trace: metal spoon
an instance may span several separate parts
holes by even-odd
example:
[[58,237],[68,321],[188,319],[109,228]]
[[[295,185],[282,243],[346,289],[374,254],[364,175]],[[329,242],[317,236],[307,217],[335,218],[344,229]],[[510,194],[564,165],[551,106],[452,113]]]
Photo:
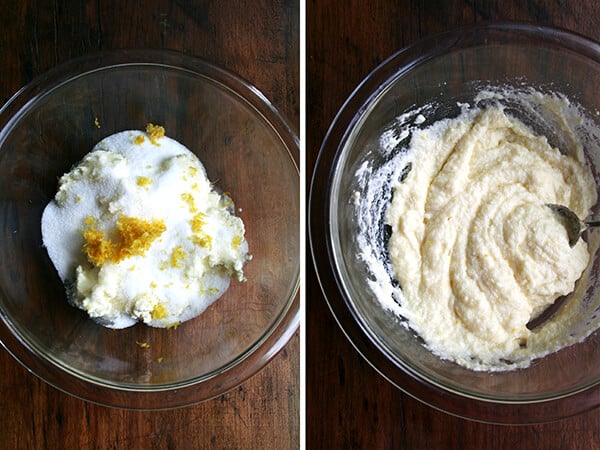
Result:
[[570,247],[574,247],[579,239],[580,236],[587,228],[600,226],[600,221],[583,221],[570,209],[564,205],[552,204],[545,204],[560,217],[566,229]]

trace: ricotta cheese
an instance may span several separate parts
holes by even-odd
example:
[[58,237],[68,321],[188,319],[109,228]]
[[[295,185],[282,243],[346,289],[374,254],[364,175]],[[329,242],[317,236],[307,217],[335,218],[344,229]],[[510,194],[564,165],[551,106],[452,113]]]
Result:
[[243,221],[233,214],[233,203],[229,195],[217,193],[208,179],[204,167],[194,154],[178,142],[165,136],[163,127],[148,124],[146,131],[124,131],[105,138],[68,173],[61,177],[57,194],[44,210],[41,225],[43,242],[58,273],[67,288],[69,300],[102,325],[113,328],[126,328],[140,321],[154,327],[171,327],[197,316],[224,293],[232,277],[244,282],[243,265],[250,259]]
[[525,325],[559,297],[571,292],[590,260],[586,242],[580,239],[574,248],[570,248],[565,228],[545,203],[567,205],[581,217],[587,217],[596,201],[596,187],[590,169],[579,159],[563,154],[519,121],[505,114],[502,108],[495,106],[486,109],[466,112],[454,119],[440,121],[427,129],[415,131],[410,144],[411,168],[402,181],[393,186],[393,198],[385,219],[392,229],[388,246],[391,263],[405,297],[405,307],[411,311],[411,325],[432,349],[465,365],[475,361],[479,364],[490,365],[521,358],[534,334]]
[[571,249],[562,221],[544,204],[564,204],[586,219],[597,206],[597,185],[600,168],[600,130],[588,111],[559,93],[539,91],[527,86],[476,86],[480,90],[471,103],[430,103],[416,106],[389,122],[356,165],[352,190],[347,200],[355,215],[357,255],[367,271],[364,282],[385,315],[393,316],[382,323],[410,329],[430,352],[472,370],[503,371],[526,367],[534,360],[584,340],[600,328],[600,274],[598,270],[600,234],[592,230]]

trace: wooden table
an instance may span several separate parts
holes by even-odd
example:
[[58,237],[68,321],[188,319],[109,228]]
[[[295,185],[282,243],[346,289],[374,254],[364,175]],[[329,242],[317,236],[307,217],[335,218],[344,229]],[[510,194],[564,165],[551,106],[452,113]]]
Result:
[[[125,2],[116,0],[74,1],[15,1],[1,0],[0,5],[0,104],[4,102],[23,85],[50,68],[71,58],[96,51],[117,48],[167,48],[198,56],[238,74],[258,87],[284,115],[295,129],[299,129],[300,82],[299,71],[299,2],[295,0],[186,1],[146,0],[142,2]],[[204,448],[237,448],[298,449],[300,437],[300,417],[299,336],[297,332],[290,342],[263,370],[237,388],[213,400],[189,407],[168,411],[150,412],[128,411],[99,406],[74,398],[51,387],[26,370],[10,356],[4,348],[0,348],[0,449],[77,449],[100,448],[138,449],[159,448],[195,449]]]
[[[579,416],[553,423],[533,426],[496,426],[460,419],[435,410],[402,393],[376,373],[357,353],[340,330],[329,311],[314,273],[309,264],[306,295],[307,359],[306,400],[307,404],[307,448],[314,449],[578,449],[600,449],[600,409]],[[421,37],[460,25],[491,20],[524,20],[567,28],[600,41],[600,5],[594,0],[559,2],[551,0],[533,0],[461,1],[381,0],[361,1],[307,0],[307,47],[308,70],[307,111],[307,173],[311,173],[323,138],[336,113],[359,82],[380,63],[399,49]]]

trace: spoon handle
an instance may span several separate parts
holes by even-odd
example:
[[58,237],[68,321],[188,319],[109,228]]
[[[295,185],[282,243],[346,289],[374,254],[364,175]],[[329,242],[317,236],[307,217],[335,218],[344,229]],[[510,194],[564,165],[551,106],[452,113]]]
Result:
[[600,227],[600,221],[589,221],[584,223],[586,227]]

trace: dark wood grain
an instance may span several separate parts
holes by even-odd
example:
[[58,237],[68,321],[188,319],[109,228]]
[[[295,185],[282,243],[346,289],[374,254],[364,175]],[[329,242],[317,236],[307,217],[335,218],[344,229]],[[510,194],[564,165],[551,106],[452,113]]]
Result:
[[[600,409],[553,423],[529,426],[499,426],[479,423],[454,417],[433,409],[402,393],[385,380],[361,358],[341,332],[328,308],[311,265],[309,263],[306,294],[307,360],[306,398],[307,402],[307,449],[347,448],[358,449],[527,449],[600,449]],[[307,173],[312,173],[321,143],[334,116],[348,96],[363,78],[381,62],[404,46],[421,37],[458,26],[486,21],[520,20],[566,28],[600,41],[600,6],[594,1],[563,2],[551,0],[444,1],[398,0],[349,1],[345,2],[307,0],[307,41]]]
[[[113,0],[19,1],[2,0],[0,19],[0,102],[4,102],[22,86],[50,68],[71,58],[100,50],[120,48],[166,48],[201,57],[238,74],[259,88],[298,131],[300,98],[299,91],[299,2],[295,0],[222,1],[148,0],[141,2],[124,2]],[[300,438],[300,421],[299,338],[297,333],[282,351],[260,372],[237,388],[213,400],[176,410],[143,412],[108,408],[83,401],[58,391],[30,373],[12,358],[4,348],[0,349],[0,449],[175,448],[257,448],[298,449]]]

